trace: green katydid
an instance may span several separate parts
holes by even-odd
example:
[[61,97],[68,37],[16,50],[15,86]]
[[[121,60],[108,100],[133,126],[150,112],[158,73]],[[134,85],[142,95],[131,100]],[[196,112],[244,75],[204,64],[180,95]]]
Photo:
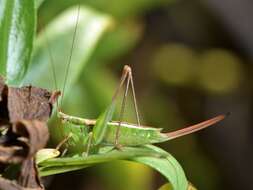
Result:
[[[151,127],[141,126],[140,123],[138,111],[135,94],[132,72],[130,67],[126,65],[123,70],[122,76],[118,87],[112,99],[111,103],[103,114],[96,120],[86,119],[68,115],[60,111],[57,103],[57,116],[62,120],[72,124],[77,125],[73,128],[80,128],[81,133],[71,133],[71,137],[66,137],[78,146],[78,142],[82,142],[83,150],[88,154],[90,150],[94,147],[99,147],[105,145],[112,145],[118,148],[121,146],[138,146],[142,145],[158,143],[167,141],[184,135],[189,134],[207,127],[216,123],[224,119],[226,115],[220,115],[206,121],[188,127],[183,129],[172,132],[166,133],[162,133],[160,129]],[[129,86],[131,87],[134,103],[137,124],[122,122],[124,112],[126,97],[128,92]],[[119,95],[119,92],[122,88],[126,82],[126,86],[123,98],[119,121],[115,122],[111,121],[116,105],[116,99]],[[75,28],[74,32],[71,50],[64,81],[63,92],[62,99],[63,99],[68,72],[70,66],[72,53],[78,24],[80,6],[79,4]],[[54,67],[52,67],[54,74],[54,79],[56,79],[55,74]],[[51,63],[52,63],[51,51],[50,53]]]
[[[160,128],[156,128],[144,126],[140,126],[139,118],[135,96],[132,73],[130,67],[126,65],[124,68],[119,86],[116,91],[112,99],[111,103],[106,110],[98,120],[85,119],[83,118],[68,115],[60,111],[58,113],[58,117],[64,121],[71,123],[80,127],[89,127],[90,131],[91,132],[81,134],[72,134],[81,139],[86,139],[87,143],[87,149],[100,145],[108,145],[117,147],[124,146],[137,146],[149,144],[160,143],[189,134],[207,127],[216,123],[224,119],[226,115],[220,115],[213,118],[191,126],[175,131],[167,133],[162,133]],[[125,100],[130,84],[131,84],[132,91],[138,124],[134,124],[122,122],[122,118],[124,111]],[[113,113],[115,109],[116,99],[118,95],[120,90],[126,81],[126,87],[121,108],[120,121],[111,121]]]
[[[78,128],[84,133],[71,133],[71,136],[68,136],[68,140],[71,140],[72,144],[83,142],[82,143],[84,147],[83,151],[88,155],[90,151],[94,152],[93,148],[97,149],[101,146],[114,146],[119,149],[122,146],[138,146],[163,142],[186,135],[205,128],[214,124],[224,119],[226,115],[220,115],[213,118],[191,126],[175,131],[167,133],[162,133],[161,128],[157,128],[142,126],[140,125],[139,118],[135,96],[133,81],[132,72],[130,67],[126,65],[124,67],[120,83],[112,99],[111,103],[103,114],[96,120],[86,119],[65,114],[64,112],[58,111],[58,117],[62,120],[70,123],[75,125],[74,128]],[[122,122],[122,118],[124,110],[125,101],[130,83],[131,85],[132,93],[134,98],[134,102],[138,124],[134,124]],[[120,115],[120,121],[111,121],[116,106],[116,98],[118,97],[120,89],[122,88],[126,81],[126,87],[123,99]]]
[[[141,150],[135,149],[134,148],[142,146],[166,141],[197,131],[214,124],[220,120],[224,119],[225,115],[220,115],[211,119],[195,125],[176,131],[168,133],[161,133],[161,129],[150,127],[145,127],[140,125],[139,116],[136,101],[132,74],[130,66],[124,66],[123,73],[119,85],[112,99],[111,103],[103,114],[96,120],[86,119],[68,115],[57,109],[57,115],[62,120],[74,125],[69,126],[71,133],[64,141],[76,145],[81,142],[83,149],[82,151],[85,153],[87,160],[94,156],[100,156],[97,154],[92,154],[104,148],[111,147],[115,147],[123,151],[127,148],[133,148],[133,149],[135,154],[142,153],[140,155],[150,154],[150,152],[137,152]],[[131,87],[133,95],[137,124],[133,124],[122,122],[125,106],[125,102],[129,87]],[[126,84],[120,115],[119,121],[112,121],[112,116],[116,106],[116,99],[119,95],[119,91],[123,88],[124,84]],[[57,157],[59,154],[58,149],[51,149],[39,151],[37,163],[40,163],[50,158]],[[69,160],[73,165],[66,170],[72,170],[74,166],[82,168],[84,165],[78,165],[74,158],[70,158]],[[57,160],[58,164],[65,167],[66,163],[63,164],[60,160]],[[63,100],[64,92],[64,87],[63,89],[62,98]],[[73,41],[71,52],[73,49],[74,39]],[[66,161],[63,157],[61,161]],[[71,60],[71,56],[70,58],[68,68]],[[111,152],[113,155],[113,151],[108,153],[108,156]],[[66,84],[66,77],[64,82]],[[77,21],[78,23],[78,16]]]
[[[191,126],[175,131],[167,133],[161,133],[161,129],[150,127],[142,126],[139,124],[134,124],[118,121],[111,121],[113,113],[115,109],[116,99],[125,81],[127,81],[126,88],[123,99],[123,105],[124,105],[129,85],[131,84],[133,96],[135,99],[135,95],[131,70],[130,66],[125,66],[123,72],[120,83],[112,99],[112,103],[108,107],[104,113],[96,120],[82,118],[68,115],[58,110],[58,117],[64,121],[73,124],[70,129],[71,133],[60,143],[56,149],[42,149],[37,156],[37,164],[49,159],[57,157],[61,154],[58,150],[61,145],[68,141],[69,141],[76,146],[82,146],[82,156],[76,159],[71,157],[67,158],[61,158],[61,160],[54,160],[44,163],[45,166],[42,167],[42,175],[47,175],[81,169],[96,164],[98,158],[98,163],[115,159],[115,158],[120,159],[124,158],[129,159],[135,155],[136,157],[141,156],[148,156],[161,157],[162,160],[164,155],[155,153],[157,152],[148,150],[144,150],[144,152],[138,152],[147,145],[163,142],[186,135],[205,128],[218,122],[224,119],[226,115],[220,115],[213,118]],[[118,152],[113,152],[113,146],[123,151],[121,156],[112,156]],[[139,123],[136,101],[134,98],[137,120]],[[122,118],[124,110],[124,106],[122,106],[121,114],[120,117]],[[127,149],[131,147],[140,147],[140,150],[136,149]],[[109,151],[102,151],[105,147]],[[51,169],[50,163],[53,165]],[[91,165],[89,163],[91,159]]]

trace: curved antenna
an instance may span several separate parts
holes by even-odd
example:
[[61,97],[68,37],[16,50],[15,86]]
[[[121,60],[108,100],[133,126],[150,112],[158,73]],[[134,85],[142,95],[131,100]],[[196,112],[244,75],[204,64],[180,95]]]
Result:
[[59,89],[58,88],[58,86],[56,76],[56,71],[54,63],[54,61],[51,49],[49,43],[48,38],[46,32],[47,31],[44,31],[45,33],[46,45],[47,43],[48,49],[47,47],[50,59],[50,63],[52,71],[52,72],[54,83],[55,90]]
[[[52,52],[50,47],[49,42],[46,31],[44,31],[45,33],[45,37],[46,43],[48,48],[45,49],[48,49],[48,53],[50,58],[50,63],[52,71],[53,78],[54,82],[54,87],[56,92],[58,90],[58,86],[56,76],[56,71],[53,57]],[[57,109],[59,108],[58,99],[57,97],[56,101],[56,105]]]
[[[55,67],[54,60],[52,52],[48,38],[47,32],[45,28],[45,26],[43,19],[41,19],[41,24],[43,28],[44,26],[44,29],[41,31],[44,32],[45,40],[46,44],[46,48],[44,49],[47,49],[49,57],[49,60],[52,72],[53,79],[54,83],[54,87],[56,94],[58,94],[57,89],[58,91],[58,86],[57,82],[56,71]],[[56,102],[56,106],[58,110],[58,97],[54,96],[53,96],[51,101],[54,102]]]
[[70,66],[72,58],[73,48],[74,50],[74,44],[76,36],[79,19],[80,13],[80,2],[78,5],[77,19],[76,20],[74,32],[72,40],[71,51],[70,49],[70,54],[67,66],[65,73],[63,86],[62,91],[62,96],[60,106],[62,106],[65,90],[68,76]]

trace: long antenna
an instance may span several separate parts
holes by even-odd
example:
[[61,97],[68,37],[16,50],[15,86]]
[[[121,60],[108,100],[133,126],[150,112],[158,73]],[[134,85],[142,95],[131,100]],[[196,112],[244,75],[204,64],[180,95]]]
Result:
[[56,71],[54,63],[54,61],[51,49],[49,43],[48,38],[46,32],[45,33],[45,37],[48,48],[47,47],[50,59],[50,63],[52,71],[52,72],[54,83],[55,90],[59,89],[58,88],[56,76]]
[[62,106],[64,96],[65,90],[66,85],[69,71],[70,66],[72,58],[73,48],[74,50],[74,44],[76,36],[78,23],[79,19],[80,11],[80,3],[78,6],[77,18],[76,20],[74,32],[72,42],[70,53],[70,54],[66,70],[64,80],[62,93],[62,97],[60,106]]
[[[48,38],[46,28],[45,30],[45,25],[43,21],[43,19],[41,19],[41,23],[42,27],[44,27],[43,31],[44,33],[46,44],[46,48],[44,48],[48,50],[49,58],[49,60],[52,72],[53,79],[54,83],[54,89],[57,90],[58,90],[58,87],[56,75],[56,71],[54,61],[53,55],[51,49]],[[58,98],[56,98],[56,106],[58,110]]]

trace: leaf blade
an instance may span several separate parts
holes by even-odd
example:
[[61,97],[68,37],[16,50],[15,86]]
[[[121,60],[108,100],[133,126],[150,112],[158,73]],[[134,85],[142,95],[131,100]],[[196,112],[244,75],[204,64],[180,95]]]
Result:
[[33,45],[33,41],[35,33],[36,21],[36,14],[34,2],[33,0],[13,1],[4,0],[0,2],[1,11],[0,20],[0,35],[1,39],[0,50],[0,74],[4,75],[6,79],[7,84],[15,85],[19,85],[25,74],[27,70],[30,61]]
[[[55,69],[56,67],[56,76],[59,86],[62,87],[64,79],[65,67],[69,58],[70,50],[72,42],[74,30],[75,29],[77,14],[77,9],[74,7],[65,12],[48,25],[44,31],[39,36],[35,43],[35,49],[32,61],[31,68],[23,82],[24,84],[28,84],[32,83],[34,85],[49,89],[55,89],[56,88],[53,83],[53,77],[52,73],[50,53],[52,54]],[[101,37],[111,24],[112,20],[109,16],[105,15],[81,5],[79,19],[72,58],[68,79],[68,83],[66,85],[66,93],[79,77],[88,60]]]
[[[186,190],[188,185],[188,183],[184,172],[182,168],[175,158],[168,153],[167,152],[167,156],[163,158],[140,157],[132,158],[131,160],[147,165],[158,171],[160,173],[166,177],[173,187],[173,189],[178,190]],[[145,146],[151,149],[158,153],[166,153],[165,151],[159,148],[152,145]]]
[[74,157],[60,158],[50,159],[40,163],[40,175],[43,176],[66,172],[81,169],[102,163],[117,160],[127,160],[137,162],[146,165],[155,169],[159,172],[166,177],[175,190],[186,190],[188,186],[187,180],[183,170],[175,158],[165,151],[159,148],[152,145],[148,145],[143,147],[125,147],[120,151],[116,150],[112,150],[113,147],[105,147],[100,150],[99,154],[92,155],[87,157],[79,157],[81,156]]

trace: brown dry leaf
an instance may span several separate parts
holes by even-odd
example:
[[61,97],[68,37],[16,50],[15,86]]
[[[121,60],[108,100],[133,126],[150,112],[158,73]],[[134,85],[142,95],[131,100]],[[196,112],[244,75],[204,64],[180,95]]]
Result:
[[17,122],[12,126],[12,129],[15,134],[22,136],[21,137],[23,138],[19,138],[21,142],[21,140],[26,144],[29,151],[28,150],[28,155],[25,157],[33,156],[38,150],[44,148],[47,143],[48,137],[49,139],[49,134],[48,129],[46,123],[41,121],[35,120],[21,120]]
[[7,190],[11,190],[22,189],[27,190],[27,188],[37,189],[39,190],[44,189],[40,182],[34,158],[35,153],[46,145],[49,136],[48,129],[46,123],[38,120],[22,120],[13,124],[11,128],[11,135],[17,135],[17,139],[12,141],[12,143],[16,142],[16,145],[11,145],[7,147],[3,146],[0,146],[0,162],[5,164],[12,163],[18,163],[22,162],[20,176],[19,174],[19,179],[18,184],[7,180],[2,182],[9,182],[4,184],[4,188]]
[[14,181],[13,181],[0,177],[0,189],[3,190],[43,190],[45,189],[41,187],[35,188],[25,188],[19,185]]
[[0,190],[40,190],[44,189],[41,184],[38,176],[38,172],[34,160],[34,156],[37,151],[45,146],[49,137],[48,129],[46,123],[52,112],[52,104],[56,101],[61,92],[56,92],[52,94],[48,90],[30,86],[19,88],[9,87],[4,83],[4,79],[0,75],[0,127],[8,129],[6,135],[5,133],[0,136],[0,163],[4,164],[17,163],[22,163],[18,183],[0,177]]
[[12,125],[11,130],[8,131],[7,135],[1,136],[0,155],[0,163],[6,163],[4,164],[13,163],[19,163],[28,158],[34,156],[34,155],[38,150],[43,148],[46,144],[49,137],[49,134],[47,126],[45,122],[43,122],[36,120],[22,120]]
[[24,188],[23,188],[19,185],[13,181],[0,177],[0,189],[3,190],[24,190]]
[[51,94],[50,92],[44,89],[39,88],[30,86],[26,86],[26,87],[17,88],[9,87],[8,90],[8,104],[9,118],[12,123],[25,119],[28,120],[34,120],[36,119],[42,121],[47,121],[49,118],[51,114],[52,110]]
[[35,159],[34,158],[30,158],[26,160],[22,163],[21,170],[21,172],[18,183],[23,187],[32,188],[43,188],[42,183],[41,185],[40,180],[38,175],[38,171],[35,163]]
[[0,163],[6,163],[4,164],[11,163],[19,163],[23,160],[26,155],[24,152],[23,148],[18,146],[10,146],[6,147],[4,146],[0,146]]
[[34,159],[34,156],[37,151],[45,146],[49,137],[48,129],[45,122],[40,121],[36,120],[23,120],[16,122],[12,127],[13,132],[21,136],[21,140],[27,145],[28,151],[27,159],[26,159],[22,162],[21,171],[18,183],[23,187],[36,188],[43,188],[40,182],[39,178],[38,173]]

